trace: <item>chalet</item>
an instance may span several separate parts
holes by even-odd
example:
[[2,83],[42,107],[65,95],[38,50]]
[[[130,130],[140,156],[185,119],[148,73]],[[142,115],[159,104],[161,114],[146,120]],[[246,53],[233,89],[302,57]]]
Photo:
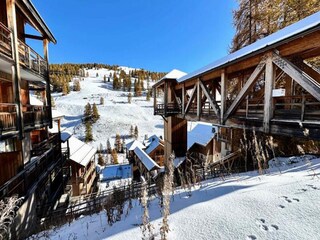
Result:
[[[30,231],[39,209],[52,205],[63,191],[63,176],[62,167],[66,159],[62,153],[59,134],[50,134],[47,128],[52,127],[52,120],[49,73],[48,50],[49,41],[56,44],[56,40],[46,24],[30,0],[0,0],[0,200],[15,194],[23,198],[24,202],[18,211],[16,221],[16,227],[13,238],[21,238],[27,235]],[[39,40],[43,46],[43,55],[33,50],[27,43],[27,39]],[[40,96],[42,105],[35,105],[29,100],[32,94]],[[39,35],[34,35],[27,32],[31,27]]]
[[136,180],[140,180],[140,176],[143,176],[147,181],[151,181],[161,170],[162,172],[163,167],[159,166],[144,150],[137,146],[134,150],[134,155],[133,160],[134,158],[134,164],[132,165],[136,166],[134,173],[134,177]]
[[153,135],[143,142],[146,147],[145,151],[149,156],[151,158],[160,166],[164,166],[164,142],[162,139],[155,135]]
[[96,170],[95,158],[94,158],[97,151],[96,149],[81,141],[75,137],[71,136],[64,142],[62,146],[69,149],[70,153],[69,159],[65,164],[71,168],[71,177],[68,184],[72,187],[72,196],[76,196],[83,195],[91,193],[94,189],[97,175]]

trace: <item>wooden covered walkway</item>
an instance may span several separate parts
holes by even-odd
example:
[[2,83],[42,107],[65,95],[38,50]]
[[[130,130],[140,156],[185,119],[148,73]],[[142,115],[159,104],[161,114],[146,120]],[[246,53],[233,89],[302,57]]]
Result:
[[[192,73],[176,77],[166,76],[154,85],[154,114],[163,116],[167,122],[170,117],[182,120],[211,122],[215,126],[249,129],[271,134],[301,137],[320,140],[320,70],[309,64],[309,60],[320,56],[320,11],[269,36],[200,69]],[[168,124],[164,126],[169,128],[169,134],[173,131],[174,125]],[[160,101],[159,94],[163,90],[163,97]]]

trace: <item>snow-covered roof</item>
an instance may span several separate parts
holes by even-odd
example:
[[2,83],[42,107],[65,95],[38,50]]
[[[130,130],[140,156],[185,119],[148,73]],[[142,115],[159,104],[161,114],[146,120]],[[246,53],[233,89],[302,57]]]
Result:
[[196,143],[201,145],[204,146],[205,146],[211,141],[215,134],[215,129],[211,124],[205,123],[197,123],[197,124],[192,130],[188,132],[187,145],[187,149],[189,150],[192,146],[192,145]]
[[105,168],[101,169],[100,177],[100,181],[105,181],[113,179],[122,179],[131,178],[132,176],[132,169],[131,164],[125,164],[121,165],[114,165],[106,166]]
[[153,85],[153,87],[157,87],[157,86],[161,85],[162,82],[164,82],[164,80],[169,79],[176,80],[188,74],[186,73],[176,69],[174,69],[168,73]]
[[145,141],[145,145],[147,146],[145,150],[146,153],[149,154],[154,150],[160,145],[163,146],[163,145],[159,137],[155,135],[153,135],[147,140],[149,141]]
[[134,152],[139,159],[147,169],[149,171],[156,169],[160,169],[160,166],[152,159],[148,156],[146,152],[141,149],[140,147],[136,147],[134,150]]
[[[72,135],[69,139],[70,160],[74,161],[83,166],[87,166],[87,165],[94,156],[97,150],[89,145],[81,141],[75,137],[73,136]],[[67,143],[63,143],[62,146],[63,147],[67,147]]]
[[141,147],[139,148],[144,149],[145,147],[142,143],[136,140],[134,140],[126,144],[126,146],[127,150],[132,151],[137,147]]
[[163,77],[159,80],[166,79],[177,79],[182,77],[188,74],[186,73],[176,69],[174,69],[168,73]]
[[316,13],[295,23],[284,28],[276,32],[245,47],[214,62],[206,66],[179,78],[176,81],[180,83],[204,73],[222,67],[227,64],[228,64],[245,56],[251,54],[260,50],[267,47],[274,47],[274,45],[280,42],[288,39],[296,35],[304,32],[308,30],[316,27],[320,25],[320,11]]

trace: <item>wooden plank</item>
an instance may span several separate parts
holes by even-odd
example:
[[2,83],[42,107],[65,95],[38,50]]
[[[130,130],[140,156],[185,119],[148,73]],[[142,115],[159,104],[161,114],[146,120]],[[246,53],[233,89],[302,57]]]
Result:
[[221,100],[220,117],[220,124],[223,124],[224,122],[224,116],[226,108],[226,73],[224,69],[222,72],[221,70],[221,82],[220,86],[221,86]]
[[212,99],[206,86],[200,81],[200,85],[204,94],[207,98],[209,101],[211,107],[214,111],[216,115],[217,115],[219,119],[220,117],[220,109],[217,103],[214,99]]
[[182,91],[182,106],[181,107],[183,116],[185,113],[185,87],[183,84]]
[[262,71],[263,71],[265,65],[265,61],[266,60],[262,59],[259,64],[249,78],[231,105],[223,117],[224,121],[226,121],[230,115],[233,112],[243,99],[252,86],[253,84],[259,76]]
[[192,91],[191,95],[186,107],[184,113],[185,111],[185,115],[187,113],[192,102],[195,95],[195,92],[197,88],[197,85],[195,84]]
[[196,85],[197,87],[197,115],[198,119],[200,118],[201,110],[201,105],[202,107],[201,102],[201,97],[200,93],[201,95],[200,86],[200,80],[199,78]]
[[276,53],[274,53],[274,58],[273,62],[296,82],[301,86],[319,101],[320,101],[320,85],[317,81],[313,79],[303,71],[299,69],[294,65],[286,59],[281,57],[281,56]]
[[263,126],[264,132],[269,133],[270,129],[270,120],[272,119],[273,115],[273,108],[274,108],[272,100],[272,93],[274,81],[274,71],[272,59],[272,55],[267,58],[266,62],[265,73],[265,82],[264,101],[264,113]]

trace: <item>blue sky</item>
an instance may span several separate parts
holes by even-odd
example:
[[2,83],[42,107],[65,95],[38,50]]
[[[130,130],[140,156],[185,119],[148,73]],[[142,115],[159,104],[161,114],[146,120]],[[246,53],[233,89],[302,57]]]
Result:
[[50,44],[49,54],[51,63],[61,63],[65,62],[80,63],[95,62],[142,68],[149,70],[167,72],[174,68],[187,72],[195,70],[207,64],[228,54],[228,50],[234,33],[232,22],[232,10],[237,7],[236,0],[108,0],[98,0],[94,1],[84,0],[32,0],[34,4],[58,41],[57,45]]

